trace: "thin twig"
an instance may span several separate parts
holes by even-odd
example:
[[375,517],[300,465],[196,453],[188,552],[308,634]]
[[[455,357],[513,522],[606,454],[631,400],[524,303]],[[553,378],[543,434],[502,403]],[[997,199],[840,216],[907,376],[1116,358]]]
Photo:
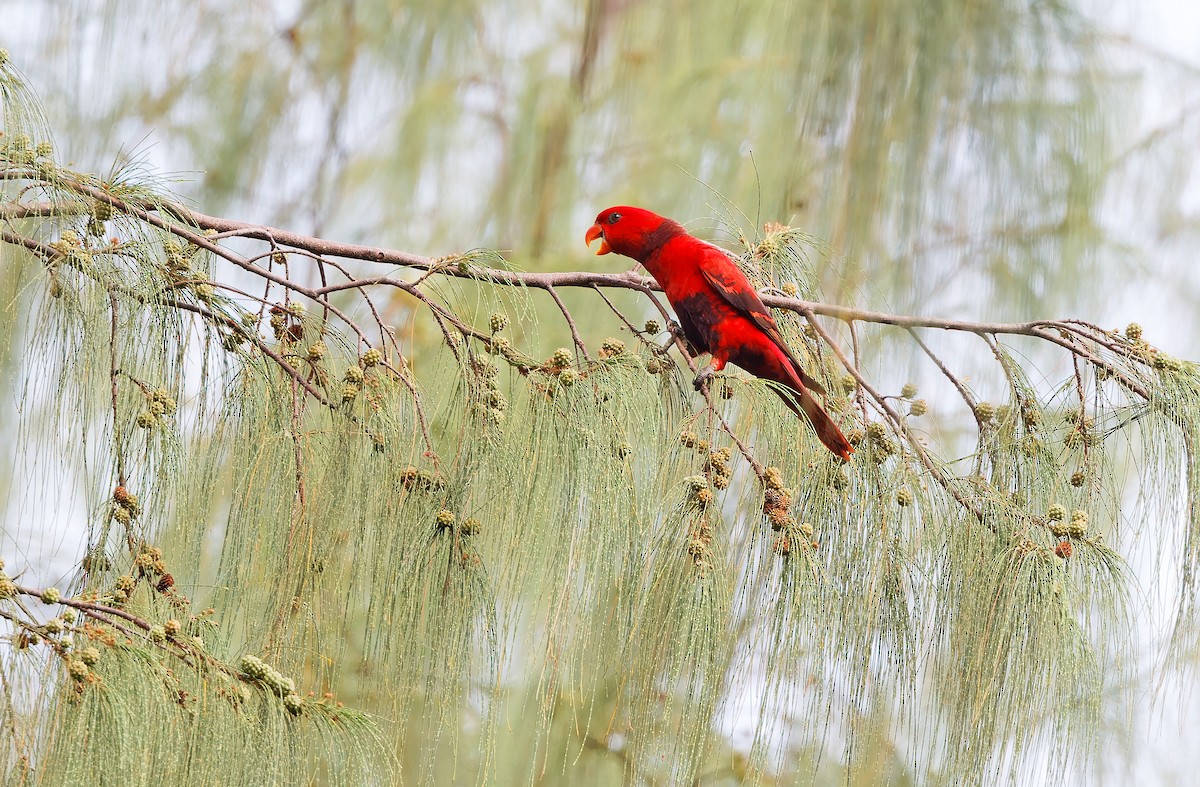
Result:
[[974,413],[976,404],[974,397],[970,391],[957,376],[952,373],[944,363],[919,336],[915,329],[909,328],[908,332],[916,343],[954,386],[970,410]]
[[574,343],[579,352],[583,354],[584,358],[589,364],[593,361],[580,335],[576,325],[569,311],[554,288],[549,286],[546,291],[559,309],[562,314],[571,334]]
[[855,378],[859,386],[868,393],[892,423],[894,429],[904,437],[933,479],[960,504],[981,522],[986,522],[983,512],[961,493],[941,468],[935,463],[912,431],[883,395],[872,386],[848,357],[836,341],[815,318],[811,311],[804,314],[848,372]]
[[119,405],[118,379],[120,374],[117,362],[118,302],[115,294],[110,290],[109,295],[111,314],[110,355],[111,399],[112,403],[114,452],[116,461],[118,486],[126,486],[127,482]]

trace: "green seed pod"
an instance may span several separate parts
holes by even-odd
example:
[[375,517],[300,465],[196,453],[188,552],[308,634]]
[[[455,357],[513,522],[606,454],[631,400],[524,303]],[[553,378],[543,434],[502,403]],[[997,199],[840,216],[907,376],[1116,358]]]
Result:
[[122,525],[128,525],[132,520],[132,513],[127,509],[117,505],[113,510],[112,515],[113,519]]
[[110,562],[104,552],[102,548],[97,548],[88,552],[81,561],[81,567],[87,572],[93,573],[107,570],[110,566]]
[[912,504],[913,500],[912,492],[906,488],[902,488],[897,492],[896,499],[897,504],[903,507],[906,507]]
[[1082,471],[1075,471],[1070,478],[1070,482],[1073,487],[1082,487],[1087,479]]
[[377,348],[370,348],[362,355],[362,366],[368,368],[369,368],[378,364],[382,361],[382,352]]
[[912,402],[910,406],[909,414],[914,417],[919,417],[925,415],[929,409],[925,399],[917,399]]
[[342,390],[342,402],[348,402],[353,401],[358,396],[360,389],[358,385],[349,382],[344,384]]
[[477,357],[474,362],[473,366],[477,374],[485,379],[493,379],[499,375],[499,367],[487,357]]
[[990,422],[994,419],[996,412],[995,406],[989,402],[984,401],[977,404],[975,408],[975,415],[980,422],[986,423]]
[[136,422],[138,426],[144,429],[149,429],[153,427],[157,421],[157,417],[150,411],[144,411],[137,416]]
[[79,658],[86,666],[91,666],[97,663],[100,658],[100,652],[97,648],[89,646],[81,650],[79,654]]
[[60,617],[67,625],[75,623],[76,618],[76,614],[74,610],[69,608],[63,610]]
[[7,599],[16,596],[18,591],[15,583],[9,577],[0,576],[0,599]]
[[169,390],[165,388],[156,388],[151,394],[151,400],[162,404],[166,413],[175,411],[176,403]]
[[858,384],[856,379],[853,375],[847,374],[842,377],[840,381],[841,386],[844,392],[847,394],[853,393],[856,389]]
[[149,412],[156,417],[163,415],[166,411],[165,405],[159,401],[150,401],[147,406]]
[[485,401],[489,406],[502,412],[506,410],[508,406],[508,402],[502,393],[497,390],[489,390],[485,397]]
[[455,514],[451,511],[447,509],[440,509],[436,516],[436,524],[442,528],[448,528],[453,526],[456,520]]
[[900,394],[902,398],[911,399],[917,394],[917,387],[912,383],[906,383],[902,388]]
[[1046,518],[1052,521],[1060,521],[1066,518],[1067,513],[1064,505],[1056,503],[1048,507]]
[[35,153],[38,157],[45,158],[50,158],[53,154],[53,146],[51,142],[47,141],[42,141],[37,143],[35,149]]
[[763,480],[768,489],[772,490],[779,491],[784,489],[782,473],[778,467],[772,466],[768,466],[764,471],[764,476]]
[[497,333],[505,329],[509,323],[508,317],[504,313],[496,312],[491,315],[489,319],[489,326],[493,334]]
[[804,522],[799,525],[799,532],[807,539],[811,539],[814,533],[814,529],[812,524],[808,522]]
[[1163,353],[1155,353],[1152,360],[1152,367],[1159,371],[1175,373],[1182,371],[1183,367],[1183,363],[1178,359]]
[[114,584],[115,588],[127,592],[132,592],[136,585],[136,581],[131,575],[122,575],[117,578]]
[[661,325],[657,320],[651,319],[645,320],[644,331],[649,334],[655,335],[661,332]]
[[558,376],[562,385],[567,386],[573,386],[578,380],[578,373],[572,369],[565,369]]
[[686,487],[693,492],[708,488],[708,480],[702,475],[694,475],[685,478],[683,481]]
[[289,693],[284,696],[283,701],[284,708],[292,714],[298,716],[303,713],[303,701],[301,697],[294,693]]
[[459,532],[464,536],[473,536],[481,532],[482,524],[480,520],[476,518],[465,518],[460,526]]
[[680,433],[680,441],[683,446],[688,447],[694,447],[699,439],[695,432],[688,431]]
[[570,365],[573,359],[573,354],[569,348],[562,347],[555,350],[549,362],[550,366],[557,368],[564,368]]
[[265,677],[267,668],[265,664],[255,656],[247,654],[241,657],[238,664],[239,671],[251,678],[258,679]]
[[1141,339],[1143,334],[1143,330],[1139,323],[1134,322],[1127,325],[1125,329],[1125,336],[1132,341],[1137,341]]
[[59,589],[54,587],[44,589],[40,596],[42,603],[50,605],[57,604],[61,599],[61,593]]
[[346,383],[355,385],[356,387],[364,381],[364,372],[362,368],[356,365],[347,368],[344,377]]
[[712,486],[719,490],[723,490],[729,487],[731,477],[725,473],[716,473],[712,479]]
[[707,506],[713,501],[714,497],[713,492],[707,488],[697,490],[694,494],[695,500],[702,506]]
[[215,296],[215,288],[210,284],[206,283],[202,283],[195,286],[195,292],[198,298],[204,301],[211,301]]
[[89,667],[82,661],[77,659],[73,659],[68,662],[67,668],[69,676],[77,682],[82,682],[87,680],[90,674]]
[[886,426],[882,423],[878,422],[871,422],[867,427],[866,432],[872,443],[881,443],[886,439],[888,435]]
[[166,633],[164,627],[159,625],[152,625],[149,631],[150,638],[153,642],[161,644],[166,640]]
[[47,634],[56,635],[62,633],[65,627],[63,621],[59,618],[52,618],[45,623],[44,628]]
[[1068,534],[1073,537],[1081,537],[1088,531],[1088,515],[1086,511],[1077,509],[1072,511]]
[[608,337],[603,341],[600,353],[601,357],[613,357],[621,355],[625,352],[626,347],[624,342],[613,337]]
[[327,346],[322,342],[318,341],[309,347],[307,351],[307,359],[314,362],[319,361],[324,358],[327,353]]
[[166,621],[163,626],[165,632],[168,637],[174,637],[180,633],[182,629],[182,625],[179,620],[173,618]]
[[781,285],[782,292],[789,297],[796,297],[799,291],[796,283],[792,282],[786,282]]
[[660,360],[654,357],[648,357],[645,362],[645,368],[648,373],[652,375],[657,375],[663,371],[663,366]]

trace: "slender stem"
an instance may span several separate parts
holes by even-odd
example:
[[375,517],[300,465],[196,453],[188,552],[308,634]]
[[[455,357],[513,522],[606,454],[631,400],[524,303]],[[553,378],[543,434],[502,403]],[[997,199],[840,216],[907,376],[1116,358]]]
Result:
[[590,363],[592,359],[582,339],[572,316],[555,289],[552,286],[545,289],[561,312],[568,327],[577,350],[583,354],[585,360]]
[[983,512],[961,493],[942,469],[930,457],[924,447],[884,396],[875,389],[861,373],[837,342],[815,318],[811,311],[804,314],[848,372],[856,379],[860,388],[867,392],[891,422],[894,429],[903,436],[933,479],[960,504],[980,521],[985,522]]
[[973,395],[957,376],[953,374],[945,364],[920,337],[916,330],[909,328],[909,333],[915,342],[954,386],[970,410],[974,412],[976,403]]
[[122,431],[119,407],[118,379],[120,375],[117,360],[118,302],[115,294],[110,290],[109,296],[111,313],[110,355],[111,401],[112,402],[114,451],[116,461],[118,486],[126,486],[127,482]]

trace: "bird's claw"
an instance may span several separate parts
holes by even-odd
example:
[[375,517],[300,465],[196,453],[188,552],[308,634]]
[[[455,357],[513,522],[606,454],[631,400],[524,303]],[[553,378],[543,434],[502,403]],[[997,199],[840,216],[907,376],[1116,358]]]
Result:
[[702,391],[705,386],[714,375],[715,371],[711,365],[705,367],[698,373],[694,379],[693,384],[696,391]]
[[685,338],[682,328],[678,322],[674,320],[670,320],[667,324],[667,330],[673,337],[682,339]]

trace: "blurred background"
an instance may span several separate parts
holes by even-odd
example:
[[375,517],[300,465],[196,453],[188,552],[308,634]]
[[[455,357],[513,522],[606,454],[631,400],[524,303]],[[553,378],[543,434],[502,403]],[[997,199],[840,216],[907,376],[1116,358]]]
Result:
[[[1195,247],[1200,239],[1200,6],[1181,0],[1112,4],[1082,0],[805,0],[747,3],[718,0],[297,1],[195,0],[186,4],[85,0],[0,1],[0,42],[46,105],[59,160],[85,172],[141,166],[202,211],[334,238],[437,256],[482,247],[498,249],[518,268],[625,270],[627,260],[589,257],[581,238],[597,212],[612,204],[639,204],[683,221],[692,231],[735,247],[773,221],[801,227],[829,244],[821,263],[822,292],[828,300],[892,311],[990,321],[1074,315],[1114,329],[1136,319],[1150,341],[1172,355],[1197,359]],[[1161,662],[1173,591],[1158,580],[1152,551],[1134,543],[1126,551],[1140,582],[1133,608],[1140,658],[1120,668],[1129,688],[1107,711],[1113,727],[1094,774],[1107,783],[1194,783],[1200,706],[1186,689],[1200,655]],[[604,315],[584,328],[590,341],[614,332]],[[548,320],[543,339],[550,346],[565,343]],[[887,372],[905,379],[905,356]]]

